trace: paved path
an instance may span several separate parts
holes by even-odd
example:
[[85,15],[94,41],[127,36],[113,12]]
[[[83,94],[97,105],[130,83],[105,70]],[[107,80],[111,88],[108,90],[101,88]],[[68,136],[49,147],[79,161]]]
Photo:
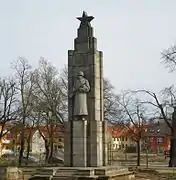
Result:
[[[176,174],[176,166],[175,168],[169,167],[168,168],[168,163],[166,162],[149,162],[148,166],[149,170],[151,167],[151,169],[155,169],[156,171],[160,173],[165,173],[163,174],[167,173]],[[127,167],[132,166],[136,166],[136,163],[132,162],[131,163],[129,162],[125,163],[125,162],[121,163],[118,163],[118,165]],[[141,163],[140,168],[146,168],[146,164],[145,163]]]
[[[149,166],[155,167],[156,166],[164,167],[168,167],[168,162],[149,162],[148,165]],[[117,164],[119,165],[130,166],[136,166],[136,161],[134,161],[120,162],[116,161],[116,162],[111,163],[115,165]],[[142,166],[146,166],[146,163],[145,162],[141,162],[140,165]]]

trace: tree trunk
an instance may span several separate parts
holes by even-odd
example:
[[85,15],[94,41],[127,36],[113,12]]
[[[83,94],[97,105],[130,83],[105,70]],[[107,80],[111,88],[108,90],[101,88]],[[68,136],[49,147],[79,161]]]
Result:
[[137,166],[140,166],[140,140],[137,140],[136,144],[137,142]]
[[170,150],[170,156],[169,167],[176,167],[176,108],[174,108],[174,111],[172,117],[172,124],[171,135]]
[[45,154],[46,152],[45,159],[45,163],[48,163],[49,153],[49,144],[47,140],[45,140]]
[[[24,146],[24,135],[22,135],[21,138],[20,148],[19,159],[19,166],[21,166],[23,160]],[[23,133],[22,132],[22,134],[23,134]]]
[[49,161],[51,161],[52,160],[54,147],[52,146],[54,145],[53,140],[51,140],[50,149],[50,154]]
[[146,149],[146,168],[148,168],[148,149]]
[[[32,130],[34,126],[34,124],[32,125],[32,127],[30,127],[29,135],[27,140],[27,156],[26,156],[26,159],[27,161],[26,161],[26,164],[28,164],[29,154],[30,154],[30,149],[31,149],[31,140],[32,140]],[[32,129],[31,129],[32,128]]]
[[170,145],[170,154],[169,167],[176,167],[176,140],[172,134],[171,138],[170,142],[171,140]]
[[27,151],[26,162],[26,166],[28,163],[29,156],[30,150],[30,137],[27,141]]
[[23,159],[24,147],[24,126],[25,122],[23,119],[23,125],[20,137],[20,146],[19,159],[19,166],[23,165],[22,164]]

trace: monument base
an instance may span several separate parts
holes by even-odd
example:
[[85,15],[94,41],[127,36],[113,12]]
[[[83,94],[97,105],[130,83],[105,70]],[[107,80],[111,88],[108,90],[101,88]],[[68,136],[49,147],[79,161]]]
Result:
[[[31,177],[30,180],[38,180],[42,178],[42,177],[47,179],[48,178],[48,180],[130,180],[135,178],[134,173],[129,171],[128,172],[128,168],[119,167],[115,166],[107,166],[103,167],[96,167],[98,168],[90,167],[62,167],[53,169],[49,168],[45,168],[38,170],[36,174]],[[50,172],[48,175],[48,177],[46,171],[47,172]],[[51,170],[53,170],[52,173],[51,172]]]
[[71,121],[65,122],[64,127],[65,132],[64,139],[64,165],[68,167],[95,167],[106,166],[107,164],[107,139],[106,135],[107,125],[105,121],[87,121],[77,120],[75,121]]
[[73,121],[73,135],[72,139],[73,153],[72,152],[73,160],[73,166],[76,167],[86,167],[87,165],[87,121],[79,120],[75,121]]

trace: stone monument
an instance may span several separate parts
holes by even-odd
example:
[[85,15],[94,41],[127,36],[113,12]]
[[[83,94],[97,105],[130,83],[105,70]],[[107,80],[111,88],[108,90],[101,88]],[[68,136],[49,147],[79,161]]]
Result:
[[69,97],[68,104],[69,104],[68,111],[69,121],[65,125],[65,140],[64,144],[65,148],[65,166],[76,167],[95,167],[102,166],[107,164],[106,149],[105,128],[103,105],[103,69],[102,52],[97,50],[97,41],[93,34],[93,29],[91,26],[90,21],[95,18],[87,15],[84,11],[82,17],[76,18],[81,21],[78,30],[78,36],[74,42],[74,50],[68,50],[68,93]]
[[104,120],[103,89],[103,58],[102,52],[97,50],[97,41],[93,34],[93,29],[90,23],[95,17],[89,16],[84,11],[82,17],[76,18],[81,21],[78,30],[77,37],[74,41],[74,50],[69,50],[68,53],[68,120],[65,124],[64,149],[64,163],[65,167],[55,167],[38,169],[35,175],[30,179],[33,180],[43,179],[62,180],[71,180],[75,179],[79,180],[94,179],[94,180],[113,179],[126,180],[134,177],[133,173],[129,172],[127,168],[122,168],[118,166],[107,166],[107,143],[105,129],[106,131],[106,124]]

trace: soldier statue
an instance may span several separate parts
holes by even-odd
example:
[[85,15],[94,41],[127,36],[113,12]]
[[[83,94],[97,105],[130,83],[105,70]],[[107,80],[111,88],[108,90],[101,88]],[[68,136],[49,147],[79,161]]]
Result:
[[85,118],[88,114],[87,101],[87,94],[90,90],[90,87],[89,82],[84,76],[84,74],[81,70],[77,75],[76,81],[74,83],[73,89],[71,97],[75,98],[74,99],[74,107],[73,105],[74,110],[74,114],[75,120],[85,120]]

